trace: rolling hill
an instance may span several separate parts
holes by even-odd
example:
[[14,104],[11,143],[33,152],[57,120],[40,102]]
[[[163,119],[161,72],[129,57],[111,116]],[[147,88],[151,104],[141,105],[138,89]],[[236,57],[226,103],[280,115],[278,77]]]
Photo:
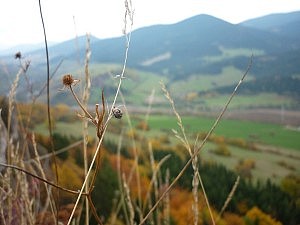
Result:
[[245,21],[241,23],[240,24],[240,25],[254,28],[270,32],[278,35],[285,36],[299,40],[300,38],[300,30],[298,29],[300,26],[300,12],[296,10],[296,12],[287,13],[283,13],[273,14]]
[[[294,12],[285,14],[272,15],[251,20],[238,24],[232,24],[217,18],[207,15],[199,15],[171,25],[157,25],[141,28],[133,31],[129,53],[127,75],[130,79],[126,82],[128,86],[124,85],[124,91],[133,102],[143,103],[153,88],[153,84],[162,79],[175,91],[178,96],[186,96],[192,92],[199,93],[218,92],[227,93],[237,81],[238,75],[243,73],[248,64],[250,58],[253,53],[253,64],[245,89],[250,90],[251,94],[257,94],[265,92],[288,95],[299,99],[299,92],[296,88],[300,82],[300,42],[297,28],[300,20],[300,12]],[[105,39],[99,39],[91,36],[91,48],[92,54],[90,66],[93,79],[98,88],[102,86],[112,94],[114,89],[114,85],[106,75],[119,73],[124,59],[125,41],[124,37]],[[51,72],[63,60],[62,64],[58,71],[59,74],[67,73],[82,74],[86,42],[85,37],[80,37],[49,47]],[[45,51],[42,49],[24,53],[31,61],[31,66],[29,71],[33,84],[40,85],[45,81]],[[18,68],[18,64],[10,54],[0,58],[10,73],[14,74]],[[2,81],[0,85],[0,94],[6,94],[9,89],[8,81],[10,77],[1,70]],[[60,99],[61,94],[54,94],[54,103]],[[53,82],[53,89],[57,90],[60,85]],[[29,89],[24,87],[19,93],[25,92]],[[92,90],[92,96],[94,92],[100,94],[96,90]],[[135,94],[140,90],[139,97]],[[25,94],[21,94],[24,100]]]

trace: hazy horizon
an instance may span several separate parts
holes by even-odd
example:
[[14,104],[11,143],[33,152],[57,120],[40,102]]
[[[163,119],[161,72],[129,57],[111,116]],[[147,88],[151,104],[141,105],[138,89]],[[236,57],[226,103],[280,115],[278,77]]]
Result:
[[[250,19],[276,13],[286,13],[300,10],[300,1],[296,0],[289,0],[287,5],[286,0],[275,0],[271,3],[267,0],[238,1],[232,0],[226,0],[222,1],[214,0],[180,0],[176,1],[168,0],[163,1],[155,0],[150,1],[144,0],[140,0],[136,1],[132,0],[134,12],[133,30],[143,27],[158,24],[170,24],[175,23],[199,14],[208,14],[234,24]],[[74,38],[76,35],[81,36],[87,33],[102,39],[111,37],[122,36],[122,30],[124,26],[124,15],[125,9],[123,0],[103,1],[88,0],[82,1],[61,0],[41,1],[48,42],[60,42]],[[37,0],[12,0],[3,2],[0,9],[0,49],[9,48],[18,45],[43,43],[44,38]]]

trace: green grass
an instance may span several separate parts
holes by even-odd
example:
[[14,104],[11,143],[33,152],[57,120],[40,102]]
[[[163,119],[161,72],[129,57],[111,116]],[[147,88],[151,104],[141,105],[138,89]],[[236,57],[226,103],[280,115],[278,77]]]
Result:
[[[212,90],[215,88],[237,84],[244,72],[232,66],[223,67],[222,73],[213,75],[211,74],[193,74],[182,80],[175,80],[171,82],[165,77],[159,74],[133,69],[127,67],[125,74],[127,78],[123,81],[121,90],[126,97],[126,103],[130,105],[134,105],[138,107],[147,105],[147,100],[152,90],[156,90],[154,107],[169,106],[162,93],[159,82],[162,81],[167,85],[169,90],[178,106],[183,106],[188,103],[207,108],[218,108],[224,104],[228,98],[228,95],[219,94],[215,92],[211,94],[202,95],[198,92]],[[90,72],[92,79],[92,84],[90,104],[99,103],[102,88],[105,90],[106,96],[108,102],[112,101],[118,80],[111,77],[122,71],[121,66],[116,64],[90,64]],[[299,105],[296,100],[290,97],[280,95],[273,93],[260,93],[253,95],[245,95],[237,94],[230,105],[231,108],[237,108],[241,107],[245,108],[254,107],[287,107]],[[239,54],[248,54],[250,50],[223,50],[223,51],[232,56]],[[83,72],[76,69],[72,73],[76,77]],[[254,79],[250,72],[247,76],[245,82]],[[97,80],[98,75],[103,77]],[[193,96],[191,99],[187,96]]]
[[238,48],[231,49],[229,48],[220,47],[218,48],[222,51],[221,55],[211,56],[207,56],[202,58],[208,63],[211,63],[220,62],[226,59],[232,58],[240,56],[245,56],[250,58],[253,53],[254,56],[258,56],[263,55],[265,54],[263,50],[257,49]]
[[[202,91],[206,91],[217,87],[221,87],[238,83],[243,73],[243,71],[239,70],[232,66],[227,66],[229,67],[224,67],[221,73],[219,74],[214,75],[210,74],[195,74],[188,77],[187,79],[183,80],[176,81],[170,85],[170,90],[175,93],[173,94],[185,94],[184,90],[191,92],[195,91],[197,92]],[[250,74],[246,80],[250,80],[253,79]],[[180,90],[182,91],[177,91]]]
[[[252,174],[255,179],[265,179],[269,178],[276,182],[280,182],[281,179],[291,173],[300,173],[299,163],[300,155],[300,146],[299,137],[300,133],[295,131],[287,130],[278,125],[258,123],[246,121],[230,120],[222,120],[214,133],[220,135],[230,138],[240,138],[251,141],[260,142],[278,148],[279,154],[272,153],[267,151],[254,151],[233,146],[227,145],[232,156],[226,157],[214,154],[212,152],[216,145],[210,142],[206,143],[200,154],[201,158],[207,161],[211,161],[225,165],[229,169],[234,170],[241,159],[249,159],[255,161],[255,167],[252,171]],[[150,115],[149,120],[150,130],[144,132],[137,130],[139,136],[144,135],[150,139],[158,139],[163,136],[167,136],[170,142],[167,144],[171,147],[179,143],[179,141],[172,133],[171,129],[175,129],[180,133],[175,116],[171,115]],[[194,143],[195,139],[196,132],[208,132],[215,120],[211,118],[190,116],[183,116],[182,118],[188,138]],[[82,133],[82,122],[79,120],[73,123],[57,122],[54,132],[58,132],[67,136],[71,135],[77,137],[81,137]],[[126,114],[122,120],[113,120],[111,126],[120,130],[120,132],[113,133],[107,132],[105,138],[116,143],[118,142],[119,136],[122,126],[126,126]],[[35,132],[48,135],[47,125],[43,124],[35,126]],[[133,127],[140,119],[144,119],[144,115],[131,115]],[[93,125],[89,125],[89,132],[90,136],[95,137],[95,129]],[[123,143],[124,147],[132,141],[124,136]],[[289,166],[287,167],[280,165],[280,162]],[[254,134],[258,138],[252,139]]]
[[[300,142],[299,140],[300,132],[286,129],[280,125],[247,121],[234,120],[222,119],[214,132],[214,134],[230,138],[239,138],[260,143],[279,147],[292,149],[300,151]],[[174,115],[151,115],[148,122],[150,127],[150,131],[146,133],[151,136],[171,132],[171,129],[179,130],[176,119]],[[187,134],[191,136],[196,133],[201,132],[208,132],[213,124],[215,119],[211,118],[195,116],[183,116],[182,119]],[[80,120],[77,122],[71,123],[57,122],[54,131],[62,134],[75,136],[78,137],[81,135],[82,125]],[[35,126],[35,131],[48,136],[48,131],[45,124],[40,124]],[[90,134],[95,133],[95,128],[90,125],[89,130]],[[133,119],[133,127],[136,123],[136,119]],[[142,115],[140,118],[145,119]]]
[[[248,121],[228,120],[221,120],[220,124],[216,129],[214,133],[218,135],[222,135],[229,138],[241,138],[250,141],[260,142],[261,143],[280,147],[293,149],[300,150],[300,143],[299,139],[300,133],[296,131],[288,130],[283,127],[279,125],[253,122]],[[214,122],[214,119],[204,117],[184,116],[182,119],[187,133],[190,134],[197,132],[208,132]],[[178,129],[177,122],[175,116],[170,116],[152,115],[149,119],[149,124],[151,129],[155,130],[168,129]],[[254,141],[253,137],[257,137]]]

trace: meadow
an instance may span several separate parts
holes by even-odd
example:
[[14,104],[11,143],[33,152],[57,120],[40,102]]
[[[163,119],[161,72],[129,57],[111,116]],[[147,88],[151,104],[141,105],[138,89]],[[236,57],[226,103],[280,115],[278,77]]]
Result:
[[[214,133],[217,135],[221,135],[228,138],[241,138],[247,141],[252,141],[263,144],[269,145],[296,150],[300,150],[299,132],[297,131],[289,130],[284,127],[280,125],[265,123],[261,123],[249,121],[233,120],[223,119],[220,123],[216,129]],[[191,134],[199,132],[207,132],[210,128],[214,122],[215,118],[211,118],[196,116],[183,116],[182,121],[186,128],[186,132]],[[151,115],[148,122],[150,129],[155,131],[162,130],[169,130],[177,128],[176,123],[176,118],[171,116],[161,115]]]
[[[300,151],[299,132],[287,129],[280,125],[228,119],[223,119],[213,134],[216,138],[223,139],[230,153],[229,157],[213,153],[218,145],[213,141],[208,142],[201,151],[200,157],[206,161],[211,162],[215,162],[224,165],[231,170],[235,170],[240,161],[247,160],[252,160],[255,164],[255,168],[252,169],[253,178],[263,180],[272,179],[273,182],[278,183],[286,176],[292,172],[300,173],[300,169],[298,165],[300,161]],[[137,135],[145,137],[150,140],[162,140],[162,137],[168,137],[168,147],[176,146],[179,142],[173,134],[172,129],[178,130],[177,121],[174,115],[150,115],[148,119],[148,127],[147,131],[142,131],[137,128],[139,123],[144,120],[144,115],[136,114],[131,116],[131,122]],[[203,134],[207,132],[214,122],[214,118],[210,118],[202,116],[183,116],[182,119],[188,137],[192,144],[198,134]],[[79,121],[74,123],[56,122],[54,131],[66,136],[81,137],[82,122]],[[128,133],[130,129],[128,126],[126,115],[123,121],[114,121],[113,126],[113,133],[108,130],[105,140],[111,141],[117,144],[122,130],[125,129]],[[230,140],[236,140],[243,143],[250,143],[257,146],[255,150],[230,144]],[[44,123],[36,126],[35,131],[42,134],[47,135],[48,130]],[[123,139],[124,145],[131,142],[130,137]],[[95,132],[93,127],[89,127],[89,133],[94,134]]]
[[[239,120],[227,119],[223,119],[215,130],[214,134],[228,138],[240,138],[250,142],[258,143],[296,151],[300,151],[299,131],[288,129],[282,125]],[[165,115],[151,115],[149,118],[148,123],[150,130],[146,134],[150,135],[170,133],[172,129],[176,129],[178,128],[175,116]],[[188,134],[193,135],[196,133],[207,132],[213,124],[215,119],[202,116],[183,116],[182,120]],[[73,123],[61,122],[57,121],[55,127],[56,125],[55,131],[64,135],[78,137],[82,135],[79,131],[80,131],[82,125],[80,121]],[[36,125],[35,129],[36,133],[47,134],[48,130],[46,125],[44,123]],[[134,115],[132,118],[132,122],[134,126],[140,121],[144,119],[144,115]],[[93,133],[94,127],[89,127],[91,133]],[[122,126],[127,126],[123,122]]]

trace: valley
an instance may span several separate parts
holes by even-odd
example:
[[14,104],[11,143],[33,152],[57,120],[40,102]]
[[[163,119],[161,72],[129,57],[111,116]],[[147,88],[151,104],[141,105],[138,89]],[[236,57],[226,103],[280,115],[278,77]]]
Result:
[[[51,78],[48,97],[46,90],[46,64],[44,49],[22,50],[22,57],[0,54],[0,96],[8,96],[15,102],[14,106],[23,136],[34,148],[35,144],[48,153],[40,158],[52,156],[55,160],[56,172],[59,176],[59,185],[79,189],[84,177],[84,164],[90,163],[96,150],[100,151],[95,170],[95,205],[103,210],[100,215],[107,220],[115,211],[114,204],[124,197],[128,177],[131,196],[137,211],[148,210],[149,199],[157,199],[157,192],[162,190],[173,181],[189,159],[195,149],[201,148],[196,164],[188,167],[171,191],[171,206],[191,207],[193,202],[179,202],[193,197],[195,166],[201,172],[214,213],[220,211],[233,186],[239,185],[226,215],[221,219],[223,224],[231,224],[230,215],[245,225],[249,214],[258,209],[260,214],[269,216],[271,221],[281,221],[285,224],[293,225],[299,214],[299,193],[295,191],[299,185],[300,163],[300,44],[299,33],[290,26],[300,22],[300,12],[281,14],[237,24],[232,24],[208,15],[198,15],[174,24],[145,27],[133,31],[124,78],[120,80],[118,76],[122,72],[127,38],[121,37],[102,39],[90,36],[90,48],[86,49],[87,37],[83,36],[54,45],[49,48]],[[216,128],[202,148],[200,146],[238,83],[249,66],[250,70]],[[111,117],[106,130],[106,119],[121,80],[122,84],[114,106],[120,109],[123,116]],[[203,194],[197,191],[203,224],[207,222]],[[60,203],[69,205],[74,200],[69,193],[62,192]],[[72,74],[77,83],[62,84],[62,76]],[[172,207],[172,219],[179,221],[187,215],[190,210],[177,219],[178,208]],[[88,98],[86,113],[75,99],[76,94],[80,101]],[[47,96],[50,100],[51,130],[47,116]],[[30,62],[29,69],[15,76],[23,65]],[[97,149],[98,136],[104,135],[103,142]],[[88,126],[86,131],[82,122],[87,118]],[[90,78],[90,86],[85,82],[88,74]],[[90,62],[85,54],[90,51],[91,55]],[[18,149],[18,142],[9,149]],[[170,93],[163,90],[162,83]],[[4,138],[4,147],[9,142]],[[129,206],[123,206],[125,213]]]

